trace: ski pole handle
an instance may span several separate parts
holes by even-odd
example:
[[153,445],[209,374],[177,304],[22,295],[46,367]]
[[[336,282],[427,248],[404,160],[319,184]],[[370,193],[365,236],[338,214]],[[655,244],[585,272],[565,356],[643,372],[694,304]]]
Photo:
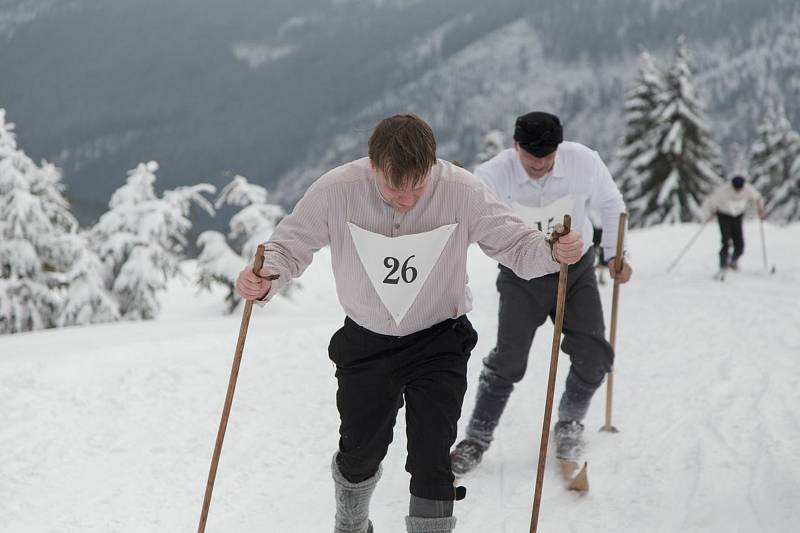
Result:
[[565,214],[564,217],[563,221],[564,231],[559,234],[559,236],[565,235],[569,233],[571,230],[571,217],[569,214]]
[[265,276],[260,275],[260,270],[262,269],[264,260],[264,245],[260,244],[257,249],[254,263],[253,268],[253,272],[257,277],[271,281],[276,280],[280,278],[280,274],[272,274]]
[[264,244],[259,244],[257,248],[253,268],[253,272],[258,276],[260,271],[263,267],[265,247]]
[[554,229],[550,235],[547,240],[551,247],[554,246],[560,237],[569,233],[571,229],[571,216],[565,213],[563,224],[564,228],[562,232],[558,232]]

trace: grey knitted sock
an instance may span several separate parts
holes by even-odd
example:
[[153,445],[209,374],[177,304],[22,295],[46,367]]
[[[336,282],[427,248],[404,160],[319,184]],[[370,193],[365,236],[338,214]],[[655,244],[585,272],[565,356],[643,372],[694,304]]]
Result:
[[336,511],[334,533],[372,533],[372,525],[369,519],[369,505],[371,497],[376,485],[382,474],[382,470],[380,466],[375,475],[368,479],[358,483],[352,483],[344,477],[336,463],[336,453],[333,457],[331,468],[335,487]]
[[407,533],[451,533],[455,527],[456,523],[456,518],[452,516],[448,517],[431,518],[427,518],[411,516],[407,516],[406,521]]

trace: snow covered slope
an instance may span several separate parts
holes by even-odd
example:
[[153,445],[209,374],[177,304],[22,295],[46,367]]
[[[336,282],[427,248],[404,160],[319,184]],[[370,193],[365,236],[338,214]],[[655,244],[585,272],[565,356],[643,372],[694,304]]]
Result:
[[[597,433],[603,417],[603,395],[597,396],[587,420],[591,492],[583,497],[561,490],[551,461],[544,489],[540,530],[551,532],[791,532],[800,521],[800,386],[800,311],[800,225],[766,228],[769,259],[778,269],[772,277],[763,272],[757,223],[745,225],[747,247],[741,271],[722,283],[713,280],[718,230],[710,225],[671,275],[664,270],[697,230],[697,225],[652,228],[631,233],[634,279],[622,289],[615,398],[616,435]],[[187,281],[172,285],[159,321],[95,326],[0,337],[0,531],[6,533],[73,532],[195,532],[240,318],[220,316],[223,295],[197,295]],[[325,249],[308,270],[294,301],[279,301],[254,313],[210,512],[208,532],[329,532],[334,507],[328,463],[338,440],[334,370],[326,355],[327,340],[343,319],[335,297]],[[536,337],[528,375],[513,395],[493,446],[479,469],[465,480],[469,497],[456,505],[460,533],[528,531],[552,329],[548,324]],[[401,415],[371,509],[377,532],[400,532],[408,503],[404,426]],[[493,345],[496,323],[495,264],[474,248],[469,271],[476,306],[470,317],[482,336],[470,363],[470,383],[462,425],[471,410],[481,358]],[[560,359],[559,394],[569,360]],[[602,288],[604,302],[610,305],[611,289]]]

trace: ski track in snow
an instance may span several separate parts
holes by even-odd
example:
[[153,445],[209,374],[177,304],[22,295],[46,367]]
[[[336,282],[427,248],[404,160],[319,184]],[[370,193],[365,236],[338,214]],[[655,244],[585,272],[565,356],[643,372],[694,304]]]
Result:
[[[651,228],[630,233],[634,278],[621,291],[614,401],[615,435],[597,432],[604,419],[605,387],[599,390],[585,423],[591,492],[581,495],[564,491],[553,455],[549,454],[540,515],[541,532],[791,532],[800,520],[800,420],[796,409],[800,402],[800,310],[800,226],[766,227],[773,277],[763,272],[758,226],[749,222],[741,272],[731,272],[724,283],[714,281],[717,228],[708,228],[671,275],[664,270],[697,230],[697,225]],[[170,532],[195,531],[241,316],[221,317],[222,295],[197,294],[184,280],[174,282],[158,321],[74,328],[0,337],[0,530],[4,533],[79,532]],[[329,464],[338,439],[334,369],[327,357],[327,341],[343,320],[332,285],[327,251],[322,250],[303,279],[303,287],[293,301],[280,300],[254,311],[216,482],[208,525],[208,532],[303,532],[331,530],[333,503]],[[460,532],[521,532],[529,528],[552,331],[549,323],[536,334],[527,376],[517,387],[481,467],[460,482],[468,488],[467,499],[456,504]],[[469,365],[470,383],[460,424],[462,430],[472,409],[481,360],[494,344],[497,306],[494,263],[474,248],[469,257],[475,308],[470,317],[481,336]],[[408,504],[404,414],[401,410],[371,509],[377,532],[401,532]],[[560,357],[556,405],[569,367],[568,357]],[[609,322],[611,284],[600,287]]]

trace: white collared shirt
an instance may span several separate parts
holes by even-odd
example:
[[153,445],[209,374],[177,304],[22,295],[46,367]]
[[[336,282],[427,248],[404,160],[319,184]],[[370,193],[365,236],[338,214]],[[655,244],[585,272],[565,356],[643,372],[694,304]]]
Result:
[[571,216],[574,228],[580,231],[584,240],[584,254],[591,248],[593,227],[588,214],[590,209],[600,214],[603,232],[601,244],[606,258],[615,257],[619,215],[626,210],[623,199],[606,166],[596,152],[579,143],[564,141],[559,145],[552,171],[540,179],[532,179],[524,169],[514,148],[507,149],[475,168],[474,173],[488,185],[502,202],[520,211],[524,208],[545,208],[557,202],[572,202]]
[[733,187],[731,183],[727,182],[720,185],[705,199],[702,205],[706,218],[717,212],[735,217],[744,214],[749,204],[751,203],[758,207],[763,202],[761,194],[751,185],[746,183],[742,188],[738,190]]

